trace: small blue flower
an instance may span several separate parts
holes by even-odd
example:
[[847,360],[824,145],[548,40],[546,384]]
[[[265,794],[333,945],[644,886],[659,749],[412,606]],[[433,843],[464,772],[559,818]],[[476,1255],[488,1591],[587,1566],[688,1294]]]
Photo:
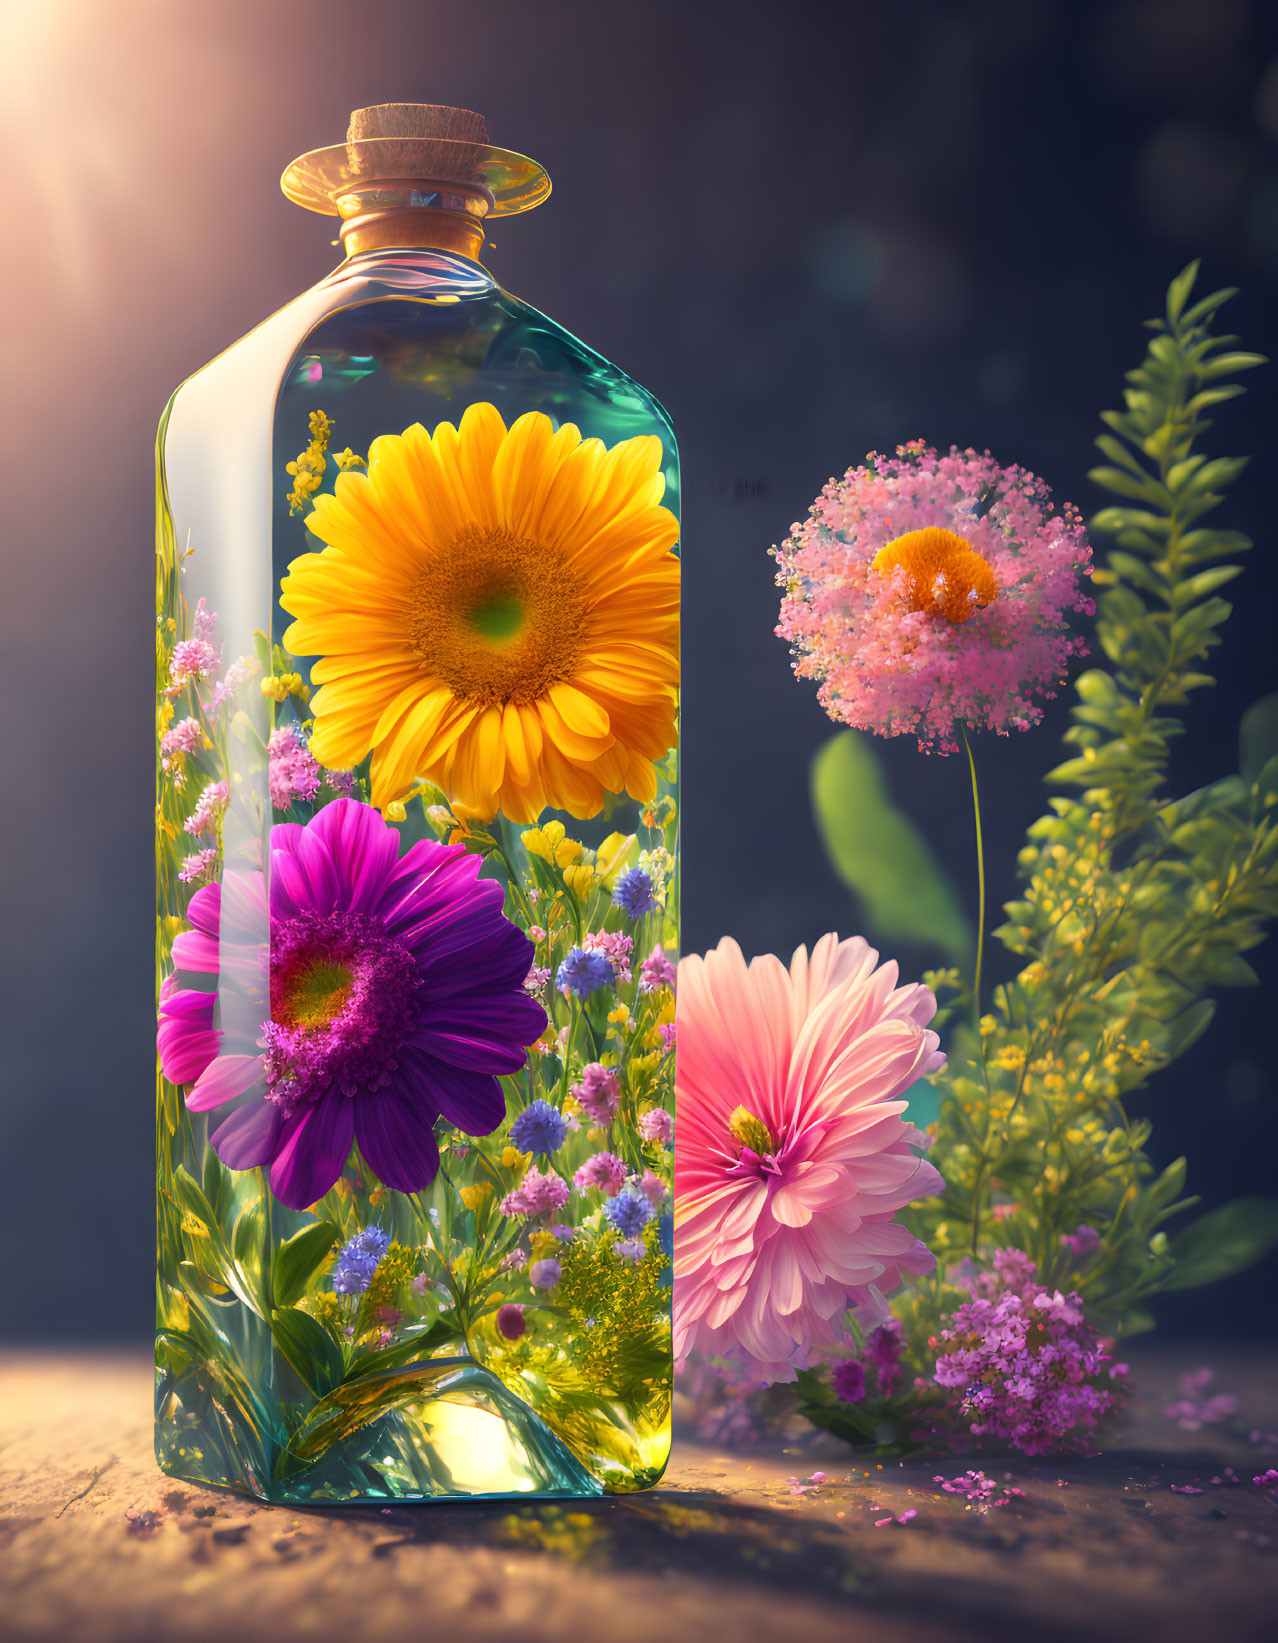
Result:
[[605,1206],[605,1214],[623,1239],[633,1239],[639,1236],[647,1222],[653,1219],[656,1212],[647,1198],[640,1192],[628,1188],[623,1190]]
[[342,1248],[332,1272],[332,1281],[335,1292],[343,1294],[361,1294],[369,1287],[377,1267],[390,1245],[390,1235],[379,1227],[371,1225],[355,1235]]
[[571,950],[558,968],[555,984],[560,991],[571,991],[582,999],[599,990],[614,985],[614,972],[612,964],[601,954],[576,947]]
[[632,918],[637,918],[653,910],[657,905],[653,890],[653,882],[649,874],[637,867],[628,870],[619,877],[613,892],[612,903]]
[[509,1138],[511,1145],[526,1153],[549,1155],[562,1145],[569,1131],[568,1122],[561,1112],[545,1099],[537,1099],[519,1114],[512,1125]]

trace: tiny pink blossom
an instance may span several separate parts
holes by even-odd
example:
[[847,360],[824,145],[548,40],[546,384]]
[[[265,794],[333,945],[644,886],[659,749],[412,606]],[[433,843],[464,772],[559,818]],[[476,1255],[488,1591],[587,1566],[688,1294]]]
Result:
[[216,864],[218,853],[216,847],[210,847],[186,858],[178,873],[179,880],[189,884],[204,883]]
[[503,1198],[499,1207],[503,1215],[548,1216],[563,1207],[572,1193],[567,1182],[551,1170],[541,1174],[535,1166],[529,1169],[519,1187]]
[[610,1198],[615,1197],[625,1183],[626,1177],[626,1167],[623,1161],[611,1152],[601,1151],[586,1160],[575,1173],[574,1184],[581,1191],[597,1188]]
[[303,732],[297,725],[283,725],[273,732],[268,743],[269,765],[269,785],[272,803],[278,809],[290,809],[296,800],[311,801],[318,791],[320,779],[319,765],[310,752]]
[[670,1144],[673,1136],[673,1121],[669,1112],[662,1108],[653,1108],[641,1116],[638,1122],[638,1130],[643,1140],[665,1146]]
[[633,949],[633,937],[617,932],[590,932],[583,937],[582,945],[583,950],[601,953],[612,965],[616,982],[629,982],[631,978],[630,961]]
[[194,679],[207,679],[220,665],[220,651],[206,640],[194,638],[180,641],[175,646],[171,657],[169,670],[172,686],[179,689]]
[[652,1170],[645,1168],[641,1175],[634,1180],[635,1187],[649,1202],[654,1208],[659,1206],[666,1194],[666,1185]]
[[645,994],[656,991],[662,987],[667,987],[674,993],[676,985],[676,969],[661,944],[656,944],[640,966],[638,985],[638,993]]
[[188,717],[174,725],[160,737],[160,747],[163,766],[167,769],[172,755],[193,753],[203,748],[205,741],[205,734],[199,722],[194,717]]
[[583,1067],[580,1082],[572,1087],[572,1093],[581,1108],[595,1123],[605,1126],[610,1123],[617,1110],[620,1098],[620,1087],[616,1072],[597,1063],[590,1063]]
[[206,785],[197,802],[195,809],[184,825],[187,832],[197,836],[215,830],[219,816],[226,806],[228,795],[227,782],[220,781]]

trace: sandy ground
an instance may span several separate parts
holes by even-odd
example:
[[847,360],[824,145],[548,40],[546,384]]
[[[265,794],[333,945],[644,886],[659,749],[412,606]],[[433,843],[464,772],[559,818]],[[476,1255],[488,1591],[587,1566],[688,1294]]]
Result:
[[[678,1643],[706,1639],[921,1643],[954,1639],[1106,1639],[1247,1643],[1278,1637],[1278,1504],[1249,1481],[1278,1459],[1247,1442],[1246,1425],[1278,1431],[1278,1379],[1273,1358],[1214,1350],[1219,1389],[1242,1395],[1244,1428],[1181,1433],[1158,1413],[1179,1372],[1200,1359],[1168,1352],[1133,1358],[1143,1393],[1122,1443],[1097,1459],[1045,1460],[999,1457],[877,1466],[823,1439],[804,1449],[759,1446],[731,1451],[680,1442],[662,1486],[645,1495],[603,1501],[302,1510],[261,1506],[161,1477],[150,1458],[150,1364],[140,1355],[22,1353],[0,1356],[0,1638],[85,1643],[278,1643],[282,1640],[518,1639],[520,1643]],[[971,1463],[1026,1494],[984,1515],[939,1490],[932,1475],[956,1476]],[[788,1480],[817,1470],[828,1480],[800,1495]],[[1244,1483],[1212,1485],[1231,1464]]]

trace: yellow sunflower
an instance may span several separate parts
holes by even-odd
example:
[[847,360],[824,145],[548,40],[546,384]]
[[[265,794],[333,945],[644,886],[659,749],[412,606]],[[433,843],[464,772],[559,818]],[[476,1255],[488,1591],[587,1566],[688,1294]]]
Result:
[[379,808],[403,798],[420,779],[437,783],[462,815],[532,822],[548,806],[585,818],[599,812],[606,791],[649,801],[657,791],[654,764],[674,745],[678,674],[679,569],[676,516],[663,506],[662,443],[656,436],[630,438],[610,448],[536,412],[519,417],[508,430],[496,408],[485,402],[430,434],[419,424],[372,442],[367,473],[343,472],[333,495],[320,495],[307,525],[327,547],[294,560],[281,586],[281,604],[295,619],[283,637],[290,653],[320,657],[313,667],[314,755],[329,768],[351,767],[371,751],[372,800]]

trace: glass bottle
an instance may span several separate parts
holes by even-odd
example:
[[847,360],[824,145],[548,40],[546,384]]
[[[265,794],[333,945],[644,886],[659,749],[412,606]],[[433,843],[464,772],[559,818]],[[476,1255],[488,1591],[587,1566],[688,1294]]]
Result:
[[292,201],[342,218],[341,266],[180,386],[163,415],[157,446],[157,1457],[170,1474],[294,1503],[630,1491],[657,1481],[669,1448],[673,997],[677,926],[678,467],[670,421],[654,397],[555,323],[501,289],[477,259],[489,219],[537,206],[551,185],[535,162],[489,145],[483,119],[462,110],[395,104],[355,112],[346,143],[296,160],[281,183]]

